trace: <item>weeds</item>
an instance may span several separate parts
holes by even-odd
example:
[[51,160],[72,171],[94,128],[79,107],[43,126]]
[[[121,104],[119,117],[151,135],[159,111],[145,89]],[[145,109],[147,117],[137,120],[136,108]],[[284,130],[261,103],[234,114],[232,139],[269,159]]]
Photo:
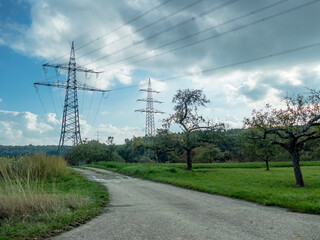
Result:
[[36,154],[31,156],[24,156],[17,159],[13,159],[5,158],[0,159],[0,176],[3,180],[7,180],[11,178],[34,179],[44,179],[52,177],[65,176],[67,173],[67,165],[65,161],[62,157],[58,156],[49,156],[42,154]]
[[94,183],[88,181],[72,170],[69,170],[64,159],[57,156],[47,156],[43,154],[23,157],[16,159],[0,158],[0,239],[22,239],[43,236],[47,237],[49,232],[58,232],[63,229],[67,229],[84,221],[101,211],[101,207],[107,200],[107,194],[103,187]]

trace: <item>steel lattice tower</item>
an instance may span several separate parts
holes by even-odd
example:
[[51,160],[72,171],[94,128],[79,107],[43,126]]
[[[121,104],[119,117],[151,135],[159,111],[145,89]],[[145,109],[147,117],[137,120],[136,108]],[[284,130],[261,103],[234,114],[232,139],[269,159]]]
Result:
[[68,71],[68,75],[66,83],[62,83],[58,81],[54,82],[38,82],[34,83],[35,86],[40,85],[50,86],[64,88],[66,89],[63,114],[61,131],[59,143],[59,152],[62,146],[64,146],[65,142],[71,140],[72,145],[78,145],[81,141],[81,137],[79,115],[79,111],[77,90],[82,90],[97,91],[105,93],[110,90],[103,90],[91,87],[83,83],[77,82],[76,73],[78,72],[93,73],[97,74],[101,73],[93,70],[84,68],[76,64],[75,58],[74,41],[72,43],[69,62],[65,64],[43,64],[44,69],[50,67],[57,69],[62,69]]
[[68,66],[68,73],[67,86],[65,95],[64,108],[63,114],[61,131],[59,143],[59,147],[64,145],[65,140],[71,139],[74,146],[81,142],[80,126],[79,117],[78,102],[77,91],[76,68],[75,55],[74,48],[74,44],[72,41],[72,45],[70,54],[70,58]]
[[150,77],[148,83],[148,88],[146,89],[140,89],[140,91],[148,92],[147,93],[147,99],[139,99],[136,101],[142,101],[146,102],[146,108],[144,109],[136,110],[134,111],[142,112],[146,112],[146,121],[145,132],[145,136],[154,136],[155,134],[155,130],[154,115],[155,113],[159,113],[163,114],[163,112],[156,110],[153,107],[153,103],[163,103],[161,102],[153,99],[152,93],[159,93],[159,92],[152,89],[151,86],[151,82]]

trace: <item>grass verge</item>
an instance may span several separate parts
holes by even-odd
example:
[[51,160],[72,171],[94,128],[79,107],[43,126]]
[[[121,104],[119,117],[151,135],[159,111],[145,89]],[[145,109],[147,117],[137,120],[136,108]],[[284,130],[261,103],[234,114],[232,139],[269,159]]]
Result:
[[295,187],[295,181],[292,167],[288,167],[290,163],[272,163],[270,171],[266,171],[263,164],[258,163],[238,164],[194,164],[194,169],[191,171],[185,171],[185,165],[165,164],[131,164],[108,162],[97,162],[89,166],[107,169],[129,175],[170,184],[209,193],[223,195],[260,203],[264,205],[285,207],[292,211],[307,213],[320,214],[320,169],[319,162],[301,163],[305,182],[305,187]]
[[[0,159],[0,239],[43,239],[81,224],[101,212],[103,206],[107,203],[108,195],[105,188],[101,185],[87,180],[75,171],[67,168],[62,162],[58,169],[64,170],[57,174],[57,167],[60,163],[54,164],[50,163],[51,160],[60,161],[59,159],[48,159],[44,156],[36,156],[29,161],[26,172],[21,166],[29,159]],[[39,174],[36,177],[30,175],[31,172]],[[38,163],[43,167],[39,168]]]

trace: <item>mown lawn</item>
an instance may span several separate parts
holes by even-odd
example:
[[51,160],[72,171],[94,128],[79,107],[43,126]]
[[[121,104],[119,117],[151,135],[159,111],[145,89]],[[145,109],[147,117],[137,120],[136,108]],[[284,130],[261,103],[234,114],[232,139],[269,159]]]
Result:
[[[56,234],[63,231],[70,229],[83,223],[97,214],[102,211],[102,207],[108,202],[108,194],[106,190],[103,186],[85,179],[79,174],[73,170],[69,169],[67,175],[54,178],[50,178],[40,182],[41,188],[41,196],[50,198],[55,197],[58,199],[64,199],[65,196],[70,202],[64,208],[38,214],[32,214],[32,210],[28,215],[18,215],[8,218],[0,218],[0,239],[42,239]],[[39,186],[39,182],[31,182],[31,185],[35,184],[35,185]],[[1,196],[5,199],[6,196]]]
[[99,162],[90,165],[92,166],[106,169],[138,177],[170,184],[200,191],[232,197],[260,203],[265,205],[285,207],[292,211],[295,211],[307,213],[320,214],[320,162],[301,162],[305,185],[305,187],[299,187],[295,186],[295,180],[292,165],[291,163],[271,163],[270,171],[266,171],[264,163],[247,163],[243,164],[239,163],[217,164],[195,164],[192,171],[185,170],[186,166],[181,164],[132,164],[108,162]]

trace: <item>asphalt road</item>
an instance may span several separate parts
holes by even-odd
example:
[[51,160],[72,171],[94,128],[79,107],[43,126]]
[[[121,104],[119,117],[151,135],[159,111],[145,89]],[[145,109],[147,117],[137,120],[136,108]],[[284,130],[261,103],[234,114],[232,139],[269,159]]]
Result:
[[286,209],[262,206],[254,203],[184,189],[164,184],[129,177],[99,169],[79,170],[84,176],[92,180],[100,182],[107,187],[110,194],[110,204],[101,215],[81,226],[54,238],[58,240],[67,239],[121,239],[125,240],[142,239],[152,240],[157,239],[238,239],[248,240],[253,239],[320,239],[320,216],[288,212]]

